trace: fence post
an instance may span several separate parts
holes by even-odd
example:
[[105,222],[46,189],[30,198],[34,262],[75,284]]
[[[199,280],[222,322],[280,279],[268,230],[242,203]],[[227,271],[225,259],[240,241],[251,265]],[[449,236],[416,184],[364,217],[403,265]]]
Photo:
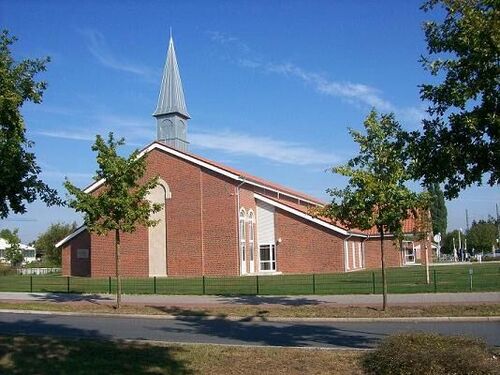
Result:
[[433,271],[434,288],[434,293],[437,293],[437,273],[435,267]]
[[70,293],[70,276],[67,276],[67,293]]
[[316,280],[315,275],[313,272],[312,279],[312,293],[315,294],[316,294]]
[[372,294],[375,294],[376,290],[375,281],[375,273],[376,272],[372,271]]
[[111,277],[112,276],[108,276],[108,293],[111,294],[112,292]]
[[33,277],[34,276],[30,275],[30,293],[33,293]]
[[157,294],[157,281],[156,276],[154,276],[153,281],[153,293],[156,294]]
[[260,294],[259,293],[259,277],[260,276],[256,275],[256,295]]
[[203,275],[202,278],[202,292],[204,296],[206,293],[206,284],[205,275]]

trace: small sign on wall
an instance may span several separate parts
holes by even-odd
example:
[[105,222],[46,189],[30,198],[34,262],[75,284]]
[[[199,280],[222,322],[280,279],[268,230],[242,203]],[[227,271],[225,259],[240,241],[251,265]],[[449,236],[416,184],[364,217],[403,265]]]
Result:
[[89,249],[77,249],[77,259],[88,259],[89,257]]

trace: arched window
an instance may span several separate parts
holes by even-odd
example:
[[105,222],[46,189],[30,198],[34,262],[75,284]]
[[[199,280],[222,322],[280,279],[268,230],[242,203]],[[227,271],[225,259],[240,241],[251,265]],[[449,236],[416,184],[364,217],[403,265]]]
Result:
[[249,210],[248,215],[248,234],[249,244],[250,262],[254,262],[254,248],[255,228],[255,219],[254,214],[252,210]]
[[239,221],[239,231],[240,243],[241,259],[244,263],[246,260],[246,232],[245,228],[246,214],[245,210],[243,208],[240,210]]

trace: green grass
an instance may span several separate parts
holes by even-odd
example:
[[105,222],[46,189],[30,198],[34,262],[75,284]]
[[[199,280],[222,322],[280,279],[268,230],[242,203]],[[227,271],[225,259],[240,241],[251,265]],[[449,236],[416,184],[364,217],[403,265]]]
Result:
[[[352,273],[265,276],[186,278],[171,277],[165,278],[123,278],[123,292],[127,294],[204,294],[231,294],[240,295],[245,294],[278,295],[323,294],[360,294],[381,293],[382,287],[380,270],[351,272]],[[391,268],[387,270],[388,288],[389,293],[414,293],[488,291],[500,291],[500,264],[496,263],[451,266],[435,266],[430,269],[430,284],[426,284],[425,267],[419,266],[400,268]],[[116,291],[115,278],[94,278],[51,276],[28,276],[10,275],[0,277],[0,291],[37,292],[107,293]],[[473,270],[471,290],[469,270]]]
[[107,341],[102,339],[67,339],[43,337],[19,337],[5,336],[0,338],[0,373],[7,375],[97,374],[175,374],[179,375],[208,374],[288,374],[362,374],[361,363],[362,353],[353,351],[329,351],[314,349],[256,348],[202,345],[145,344],[143,343]]

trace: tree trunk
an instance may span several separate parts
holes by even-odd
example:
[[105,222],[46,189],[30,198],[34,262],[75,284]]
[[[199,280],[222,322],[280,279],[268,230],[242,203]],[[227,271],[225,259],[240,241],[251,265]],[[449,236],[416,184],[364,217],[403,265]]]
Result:
[[383,229],[380,229],[380,235],[381,261],[382,278],[383,290],[383,303],[382,310],[385,311],[387,306],[387,283],[386,276],[384,250],[384,233]]
[[116,308],[120,310],[121,300],[121,279],[119,270],[120,260],[120,234],[118,229],[116,229],[115,232],[115,258],[116,278],[117,282],[116,299]]

